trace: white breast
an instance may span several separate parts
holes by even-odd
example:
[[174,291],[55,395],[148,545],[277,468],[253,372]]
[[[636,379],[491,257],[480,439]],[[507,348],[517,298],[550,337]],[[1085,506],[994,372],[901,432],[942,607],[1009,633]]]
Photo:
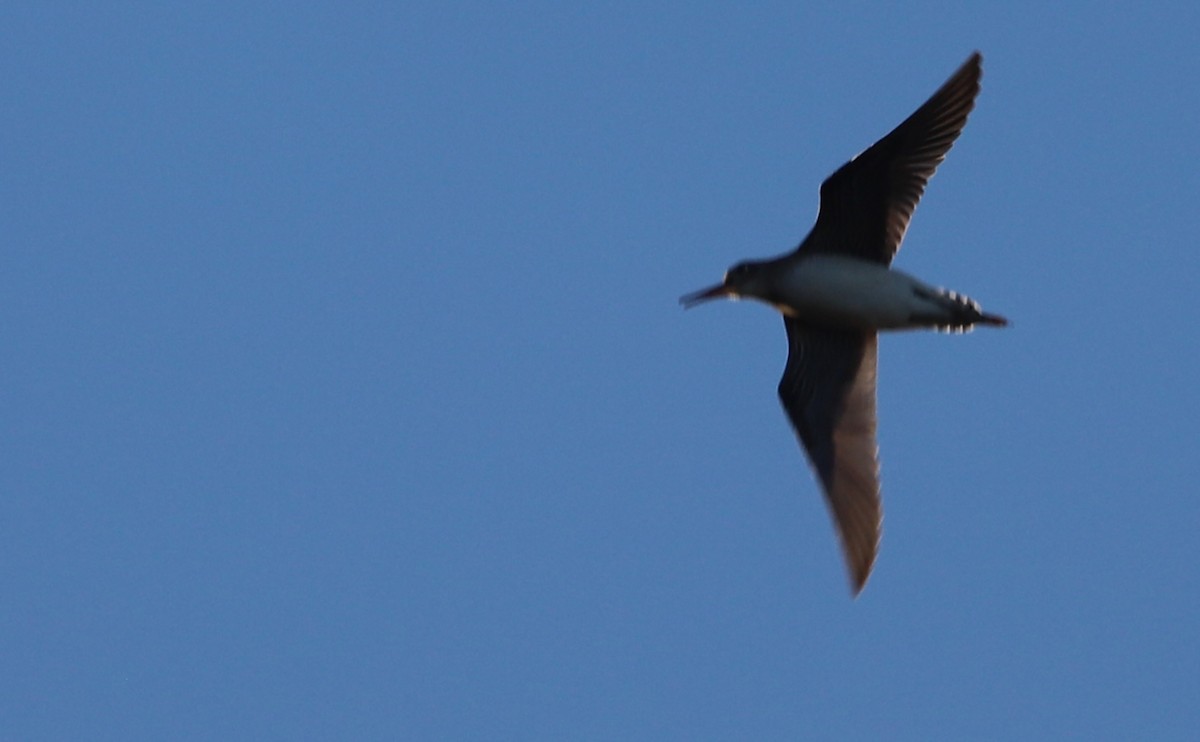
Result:
[[914,326],[912,316],[929,310],[929,305],[914,289],[927,293],[937,291],[908,275],[871,262],[838,256],[815,255],[794,262],[777,287],[783,298],[780,310],[792,315],[824,324],[832,324],[865,329],[899,329]]

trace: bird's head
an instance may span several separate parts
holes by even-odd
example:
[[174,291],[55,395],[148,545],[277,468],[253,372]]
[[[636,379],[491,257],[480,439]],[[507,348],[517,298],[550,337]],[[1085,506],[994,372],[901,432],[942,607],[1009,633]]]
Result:
[[684,296],[680,300],[686,309],[705,301],[725,297],[737,299],[744,297],[765,299],[768,294],[767,272],[762,270],[764,263],[751,261],[737,263],[726,272],[722,283]]

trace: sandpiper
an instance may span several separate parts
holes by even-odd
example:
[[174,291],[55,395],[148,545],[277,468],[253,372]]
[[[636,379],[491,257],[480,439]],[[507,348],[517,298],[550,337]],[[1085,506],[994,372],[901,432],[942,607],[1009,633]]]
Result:
[[882,518],[876,426],[877,331],[922,328],[962,332],[976,325],[1006,326],[1006,318],[983,312],[978,303],[961,294],[929,285],[889,267],[928,181],[962,131],[980,88],[982,56],[976,51],[942,87],[898,127],[836,171],[821,185],[819,215],[810,233],[793,252],[769,260],[740,262],[727,271],[721,284],[681,297],[685,307],[720,297],[757,299],[774,307],[783,315],[790,351],[777,393],[816,473],[837,527],[855,595],[863,589],[878,553]]

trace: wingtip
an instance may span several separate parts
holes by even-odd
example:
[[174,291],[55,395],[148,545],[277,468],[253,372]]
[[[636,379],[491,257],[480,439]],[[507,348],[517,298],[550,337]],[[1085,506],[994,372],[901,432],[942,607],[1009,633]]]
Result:
[[982,74],[982,64],[983,58],[982,54],[979,50],[975,50],[970,55],[965,62],[961,65],[960,69],[973,68],[979,71],[980,77]]
[[983,58],[982,54],[979,50],[975,50],[960,67],[955,77],[960,77],[965,74],[974,78],[975,85],[979,86],[983,76],[983,71],[982,66]]
[[864,566],[855,567],[851,566],[850,580],[851,595],[852,599],[857,599],[863,591],[870,577],[873,568],[874,560]]

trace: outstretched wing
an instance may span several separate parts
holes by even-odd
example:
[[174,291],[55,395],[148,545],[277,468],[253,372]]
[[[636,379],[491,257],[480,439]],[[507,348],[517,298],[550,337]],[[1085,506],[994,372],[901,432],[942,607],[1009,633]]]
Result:
[[819,215],[812,232],[799,249],[806,252],[839,254],[889,265],[898,250],[911,218],[929,180],[963,129],[980,88],[981,56],[977,51],[926,103],[890,133],[840,168],[821,185]]
[[820,482],[837,527],[855,593],[861,591],[871,571],[878,550],[882,518],[876,436],[876,363],[877,337],[875,333],[810,327],[786,315],[784,319],[789,343],[789,358],[777,392]]

